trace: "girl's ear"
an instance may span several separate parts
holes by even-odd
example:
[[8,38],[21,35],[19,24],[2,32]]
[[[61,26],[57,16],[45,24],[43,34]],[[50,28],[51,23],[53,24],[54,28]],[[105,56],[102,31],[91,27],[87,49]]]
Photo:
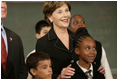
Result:
[[50,15],[47,16],[51,23],[52,22],[53,22],[52,16]]
[[30,71],[33,76],[37,75],[36,74],[36,70],[32,68],[31,67]]
[[80,52],[79,49],[79,48],[75,48],[75,52],[78,56]]

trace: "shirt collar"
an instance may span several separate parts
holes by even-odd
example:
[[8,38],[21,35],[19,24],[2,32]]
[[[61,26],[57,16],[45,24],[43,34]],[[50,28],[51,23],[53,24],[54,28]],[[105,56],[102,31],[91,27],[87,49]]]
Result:
[[5,30],[3,26],[3,22],[1,26],[2,32],[3,33],[5,34]]
[[77,65],[81,68],[84,73],[87,71],[92,70],[93,73],[93,67],[91,62],[90,65],[91,65],[89,70],[86,69],[82,67],[78,64],[79,60],[75,62],[77,63]]

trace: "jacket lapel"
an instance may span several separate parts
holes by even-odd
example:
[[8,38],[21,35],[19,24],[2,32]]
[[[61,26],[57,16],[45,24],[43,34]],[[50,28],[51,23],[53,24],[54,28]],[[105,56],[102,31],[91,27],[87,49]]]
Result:
[[12,65],[14,54],[14,48],[15,50],[14,45],[13,41],[14,43],[14,41],[11,35],[9,30],[6,28],[5,29],[7,37],[8,51],[7,61],[7,65],[6,78],[8,76],[13,67],[13,63]]
[[68,29],[69,37],[69,50],[71,54],[74,49],[73,41],[74,39],[74,34],[69,30]]
[[48,35],[48,39],[51,40],[56,39],[54,46],[59,49],[64,50],[64,51],[72,53],[73,49],[73,37],[70,31],[68,31],[69,35],[69,50],[67,49],[57,36],[56,33],[55,33],[53,28],[49,31]]
[[57,38],[57,39],[54,45],[56,48],[63,50],[68,52],[67,48],[66,48],[60,40],[60,39]]

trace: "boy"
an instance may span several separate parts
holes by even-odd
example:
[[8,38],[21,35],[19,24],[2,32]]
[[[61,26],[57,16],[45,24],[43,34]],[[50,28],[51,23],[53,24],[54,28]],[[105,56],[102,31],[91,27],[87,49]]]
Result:
[[26,61],[26,66],[29,72],[33,77],[35,79],[51,79],[52,78],[52,74],[51,61],[49,55],[43,52],[34,52],[34,53],[29,55]]
[[[39,39],[41,38],[48,33],[51,28],[51,26],[44,20],[40,20],[40,21],[36,23],[35,30],[36,34],[36,38]],[[32,53],[36,51],[34,50],[28,54],[27,57]]]
[[78,29],[75,35],[74,43],[75,49],[75,53],[78,55],[79,59],[78,61],[73,63],[72,66],[75,70],[75,72],[74,76],[70,77],[73,79],[103,79],[105,78],[103,74],[102,74],[98,71],[96,70],[100,67],[97,66],[97,64],[92,64],[95,58],[97,53],[96,49],[96,45],[94,40],[88,33],[86,29],[87,28],[82,27]]
[[[51,26],[44,20],[40,20],[40,21],[36,23],[35,30],[36,34],[36,38],[39,39],[48,33],[51,28]],[[35,52],[35,49],[29,53],[26,58],[27,60],[27,57],[31,54]],[[28,76],[27,79],[32,79],[32,77],[28,72]]]

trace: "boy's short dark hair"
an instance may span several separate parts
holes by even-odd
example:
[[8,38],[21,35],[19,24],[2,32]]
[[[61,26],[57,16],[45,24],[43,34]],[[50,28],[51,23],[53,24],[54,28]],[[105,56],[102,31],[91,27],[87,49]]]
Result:
[[40,20],[40,21],[36,23],[35,28],[36,33],[39,33],[40,34],[42,28],[46,26],[49,27],[51,26],[44,20]]
[[45,60],[49,60],[50,58],[50,57],[47,53],[41,52],[35,52],[31,54],[30,54],[26,60],[26,66],[30,74],[33,76],[30,71],[31,68],[36,69],[37,69],[38,63],[40,61]]

